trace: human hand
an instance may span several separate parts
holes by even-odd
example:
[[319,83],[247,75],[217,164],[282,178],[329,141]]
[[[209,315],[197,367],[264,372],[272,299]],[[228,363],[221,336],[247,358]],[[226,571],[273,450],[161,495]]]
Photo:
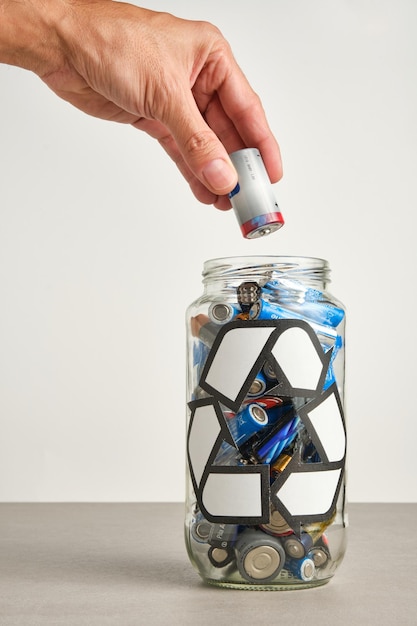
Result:
[[31,59],[16,63],[34,70],[56,94],[88,114],[104,119],[130,124],[156,138],[176,164],[199,201],[224,209],[231,208],[227,194],[236,186],[237,176],[227,154],[245,147],[258,147],[272,182],[277,182],[282,175],[279,147],[269,127],[259,98],[253,90],[235,60],[229,45],[216,27],[206,22],[184,20],[173,16],[110,0],[32,0],[33,21],[39,18],[38,33],[42,32],[43,47],[39,44]]

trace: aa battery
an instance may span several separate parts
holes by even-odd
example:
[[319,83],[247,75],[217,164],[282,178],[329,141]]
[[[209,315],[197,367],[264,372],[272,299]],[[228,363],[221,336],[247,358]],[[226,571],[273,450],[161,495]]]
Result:
[[254,397],[258,397],[263,395],[267,388],[267,382],[266,378],[262,372],[259,372],[256,376],[252,383],[250,387],[247,395],[252,398]]
[[[280,280],[276,281],[270,281],[264,285],[263,291],[269,293],[271,297],[279,300],[281,304],[285,305],[306,317],[311,319],[317,323],[322,324],[336,328],[344,318],[345,314],[344,309],[326,301],[324,294],[321,292],[312,288],[295,290],[281,289],[283,281]],[[287,281],[292,287],[297,287],[297,284]]]
[[271,471],[276,474],[278,474],[282,473],[292,459],[292,456],[287,454],[281,454],[271,466]]
[[211,321],[216,324],[225,324],[229,322],[241,312],[240,306],[224,302],[211,302],[209,309],[208,314]]
[[249,314],[249,319],[254,320],[261,319],[259,320],[272,319],[287,319],[293,317],[300,319],[304,317],[296,315],[292,316],[291,311],[281,306],[276,303],[272,303],[262,298],[255,303],[252,307]]
[[330,552],[327,539],[323,534],[316,543],[310,550],[307,555],[313,560],[315,565],[317,568],[324,567],[330,559]]
[[212,524],[204,518],[200,511],[191,525],[191,534],[194,540],[200,543],[207,543],[212,529]]
[[199,314],[196,316],[191,318],[191,331],[193,336],[196,337],[205,344],[210,349],[213,344],[214,340],[219,330],[219,326],[210,320],[208,316],[203,314]]
[[301,580],[306,582],[310,581],[314,578],[316,571],[315,565],[313,559],[307,557],[302,558],[304,559],[287,559],[285,563],[285,568],[289,571],[296,577]]
[[230,199],[244,238],[255,238],[267,235],[277,230],[285,223],[275,198],[269,177],[258,149],[254,148],[248,148],[234,152],[230,156],[238,175],[238,183],[234,190],[228,195]]
[[255,402],[250,404],[245,405],[243,409],[236,414],[234,418],[228,420],[228,425],[234,441],[238,447],[244,443],[253,435],[264,428],[268,425],[268,415],[264,408]]
[[[267,461],[265,459],[268,453],[276,444],[280,436],[279,434],[282,424],[287,424],[295,417],[294,409],[291,403],[287,403],[267,412],[269,428],[265,429],[258,429],[258,431],[254,431],[252,435],[240,444],[240,450],[243,456],[255,464],[268,462],[272,463],[275,459]],[[251,404],[246,406],[252,406]]]
[[255,583],[265,583],[270,582],[276,578],[283,567],[285,560],[285,552],[279,539],[275,537],[267,535],[260,530],[252,529],[245,529],[239,536],[236,546],[236,561],[240,573],[245,580]]
[[308,321],[310,325],[317,334],[333,340],[337,339],[337,331],[329,324],[322,323],[309,311],[305,311],[300,307],[298,311],[282,306],[275,302],[271,302],[263,298],[254,303],[249,312],[249,320],[294,319]]
[[328,303],[317,302],[293,303],[286,302],[284,306],[274,301],[268,301],[264,298],[257,301],[252,307],[250,311],[249,319],[286,319],[290,318],[310,320],[318,325],[332,328],[336,328],[344,318],[344,310]]
[[216,523],[212,525],[208,539],[210,546],[208,553],[209,558],[212,564],[216,567],[223,567],[231,562],[235,557],[233,546],[235,545],[239,530],[239,526],[235,524],[224,524]]
[[211,546],[221,548],[226,548],[235,544],[238,535],[239,529],[239,525],[235,524],[214,523],[211,527],[208,539],[208,542]]
[[264,395],[261,397],[255,399],[257,400],[249,400],[245,402],[250,403],[254,401],[268,412],[268,416],[269,422],[275,422],[276,418],[275,413],[277,412],[273,409],[278,409],[278,407],[282,407],[285,401],[281,397],[272,395]]
[[337,355],[339,351],[343,345],[343,340],[341,336],[337,335],[336,339],[330,347],[326,347],[325,352],[331,349],[332,351],[323,387],[323,390],[325,390],[331,386],[336,380],[334,368],[334,363]]
[[307,533],[301,533],[300,537],[294,534],[286,537],[282,540],[282,544],[286,553],[290,558],[299,559],[305,557],[313,545],[313,541],[311,536]]
[[262,371],[265,376],[268,380],[269,381],[276,383],[277,379],[275,371],[271,363],[267,362],[266,362],[263,367]]

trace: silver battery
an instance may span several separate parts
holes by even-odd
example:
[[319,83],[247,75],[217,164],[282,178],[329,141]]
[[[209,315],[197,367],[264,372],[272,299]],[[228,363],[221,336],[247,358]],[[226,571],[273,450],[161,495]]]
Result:
[[258,148],[247,148],[231,153],[230,157],[238,175],[238,184],[229,195],[230,200],[240,226],[244,238],[255,238],[267,235],[277,230],[285,223],[274,195],[271,183]]
[[223,302],[211,302],[208,313],[210,320],[216,324],[225,324],[230,321],[240,312],[240,308],[232,306],[231,304]]
[[319,568],[324,566],[328,562],[329,558],[329,554],[324,548],[319,546],[315,546],[309,551],[308,556],[313,560],[315,567]]
[[285,552],[278,538],[267,535],[260,531],[249,528],[242,532],[236,545],[236,552],[238,569],[243,578],[250,582],[261,583],[269,582],[275,579],[278,575],[283,567],[285,560]]
[[311,536],[306,533],[302,533],[300,537],[294,535],[283,538],[283,546],[286,553],[289,557],[297,559],[303,558],[312,546],[313,542]]

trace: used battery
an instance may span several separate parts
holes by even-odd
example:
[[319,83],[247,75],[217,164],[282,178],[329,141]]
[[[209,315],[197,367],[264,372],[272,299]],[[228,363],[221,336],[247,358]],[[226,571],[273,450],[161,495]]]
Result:
[[211,302],[208,313],[210,320],[216,324],[225,324],[229,322],[241,312],[239,305],[233,305],[229,303],[223,302]]
[[296,535],[291,535],[286,537],[282,540],[282,544],[286,553],[290,558],[299,559],[304,557],[309,551],[313,545],[313,541],[311,536],[307,533],[301,533],[300,537]]
[[330,552],[327,539],[323,534],[313,547],[309,550],[308,555],[313,560],[315,565],[317,568],[324,567],[330,559]]
[[279,574],[285,562],[285,552],[278,537],[269,536],[259,530],[250,528],[243,531],[239,536],[236,546],[236,560],[239,571],[243,578],[250,582],[258,583],[262,582],[266,583],[275,579]]
[[316,571],[315,565],[313,559],[306,557],[300,559],[293,559],[293,558],[285,560],[285,568],[289,571],[296,577],[301,580],[306,582],[310,581],[314,578]]
[[191,318],[191,331],[193,336],[197,338],[204,343],[207,347],[211,348],[213,344],[215,338],[219,330],[218,324],[212,322],[208,316],[203,314],[199,314],[196,316]]
[[268,381],[276,383],[277,379],[275,371],[272,365],[272,364],[267,361],[264,365],[262,369],[263,372]]
[[[287,296],[279,289],[281,281],[270,281],[264,285],[263,291],[270,294],[272,298],[277,300],[288,308],[293,309],[307,318],[309,318],[320,324],[331,326],[336,328],[344,318],[345,314],[344,309],[333,304],[326,300],[322,292],[309,288],[305,290],[291,293],[287,291]],[[299,297],[295,297],[298,292]]]
[[246,403],[255,402],[263,408],[268,412],[269,421],[275,421],[279,418],[278,411],[274,411],[280,407],[284,405],[284,401],[281,397],[272,395],[267,395],[267,394],[260,397],[255,400],[247,400]]
[[277,319],[286,318],[307,319],[321,326],[336,328],[344,318],[344,310],[328,303],[322,302],[306,302],[301,304],[292,302],[285,302],[285,306],[277,301],[261,298],[252,307],[250,313],[250,319]]
[[269,177],[258,149],[254,148],[247,148],[231,153],[230,157],[238,175],[238,183],[229,195],[230,200],[243,235],[246,238],[258,238],[269,234],[279,229],[285,223],[275,198]]
[[[295,410],[292,403],[285,403],[267,412],[268,422],[272,425],[265,429],[259,429],[240,444],[239,448],[243,456],[244,456],[254,463],[273,463],[279,455],[266,461],[269,456],[270,452],[277,449],[282,439],[280,434],[283,427],[288,427],[291,421],[295,419]],[[261,406],[261,401],[258,405]]]
[[231,524],[216,523],[212,525],[208,539],[210,546],[208,553],[209,561],[216,567],[223,567],[233,561],[235,557],[233,546],[235,545],[239,530],[239,525]]
[[207,543],[209,538],[212,527],[211,523],[205,519],[201,512],[199,512],[196,517],[191,526],[191,534],[195,541],[199,543]]
[[286,306],[285,307],[277,303],[261,298],[251,308],[249,312],[249,319],[254,320],[294,319],[308,321],[310,325],[318,335],[322,335],[335,340],[337,336],[337,332],[331,324],[318,321],[319,316],[314,316],[309,312],[305,312],[300,309],[296,311]]
[[227,423],[231,434],[236,445],[239,447],[249,439],[253,435],[264,428],[268,425],[268,415],[265,409],[259,404],[255,402],[243,406],[245,407],[236,414],[234,418],[228,419]]
[[235,524],[215,523],[211,525],[208,541],[212,547],[225,548],[229,546],[233,546],[235,543],[238,535],[239,529],[239,525]]
[[247,395],[250,397],[257,397],[263,395],[267,388],[267,382],[266,378],[262,372],[259,372],[256,376],[251,385]]

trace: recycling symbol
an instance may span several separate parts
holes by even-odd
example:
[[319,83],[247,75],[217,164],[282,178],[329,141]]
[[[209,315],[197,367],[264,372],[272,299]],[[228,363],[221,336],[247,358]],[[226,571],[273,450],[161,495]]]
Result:
[[[343,481],[346,452],[346,433],[343,409],[336,380],[327,385],[332,357],[332,349],[325,352],[312,327],[305,320],[289,319],[271,320],[234,320],[221,327],[209,352],[198,382],[205,396],[190,401],[188,405],[191,412],[187,437],[187,451],[190,474],[198,505],[207,520],[214,522],[252,525],[268,523],[271,505],[280,512],[294,531],[303,523],[327,520],[333,514]],[[283,470],[274,475],[269,462],[244,455],[232,437],[227,416],[237,414],[247,401],[248,393],[257,374],[266,364],[275,372],[276,380],[272,392],[292,407],[292,415],[298,425],[296,444],[292,448],[291,458]],[[307,447],[314,452],[306,455]]]

